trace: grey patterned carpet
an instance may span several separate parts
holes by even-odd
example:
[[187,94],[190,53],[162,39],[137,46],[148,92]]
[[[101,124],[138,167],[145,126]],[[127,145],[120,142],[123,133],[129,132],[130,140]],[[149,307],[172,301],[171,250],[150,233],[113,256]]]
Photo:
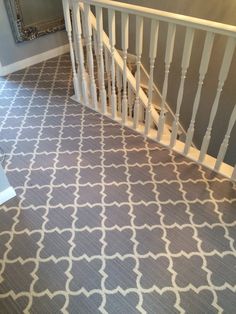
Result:
[[82,314],[107,313],[111,314],[156,313],[236,313],[236,191],[229,181],[163,148],[151,141],[146,141],[138,134],[70,100],[72,87],[69,55],[64,55],[0,79],[0,145],[6,152],[5,168],[11,183],[16,190],[18,196],[0,208],[0,313],[77,313]]

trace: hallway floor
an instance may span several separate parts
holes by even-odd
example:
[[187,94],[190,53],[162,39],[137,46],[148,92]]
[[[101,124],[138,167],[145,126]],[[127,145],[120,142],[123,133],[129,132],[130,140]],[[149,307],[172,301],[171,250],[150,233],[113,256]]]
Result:
[[236,189],[230,181],[172,152],[101,115],[72,101],[72,81],[69,56],[66,54],[0,79],[0,145],[6,153],[5,168],[9,179],[18,196],[0,207],[0,313],[74,313],[85,314],[106,313],[113,314],[150,313],[235,313],[236,305]]

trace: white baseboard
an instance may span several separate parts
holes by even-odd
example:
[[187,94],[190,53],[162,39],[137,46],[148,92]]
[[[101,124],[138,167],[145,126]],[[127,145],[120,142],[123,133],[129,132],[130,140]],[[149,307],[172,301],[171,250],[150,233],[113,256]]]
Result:
[[9,187],[3,191],[0,192],[0,205],[1,205],[12,198],[16,196],[16,194],[13,188],[11,187]]
[[8,65],[4,66],[0,64],[0,76],[5,76],[9,74],[20,70],[38,63],[42,62],[46,60],[60,55],[69,51],[69,43],[65,45],[61,46],[47,51],[43,53],[24,59]]

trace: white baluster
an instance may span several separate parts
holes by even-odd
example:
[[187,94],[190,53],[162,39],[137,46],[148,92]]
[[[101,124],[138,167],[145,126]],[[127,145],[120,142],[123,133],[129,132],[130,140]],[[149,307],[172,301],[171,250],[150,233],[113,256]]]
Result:
[[201,62],[199,70],[199,77],[198,86],[196,94],[194,101],[192,115],[189,127],[187,131],[186,140],[184,149],[183,154],[187,155],[191,146],[194,132],[195,128],[195,122],[196,116],[200,101],[202,88],[205,77],[206,74],[208,69],[210,57],[211,57],[212,48],[214,40],[214,34],[210,32],[209,31],[206,35],[203,51],[201,59]]
[[69,3],[67,0],[63,0],[63,9],[64,13],[65,25],[68,37],[70,49],[70,54],[72,66],[73,76],[73,83],[75,92],[75,96],[78,101],[79,101],[81,97],[80,93],[80,89],[79,82],[76,70],[75,57],[73,44],[72,39],[72,28],[70,14],[70,10]]
[[221,164],[224,159],[228,146],[231,133],[236,120],[236,105],[235,105],[231,115],[227,131],[225,135],[224,139],[222,143],[219,151],[214,169],[217,171],[220,169]]
[[112,118],[114,119],[116,118],[117,108],[116,90],[116,86],[115,77],[116,76],[115,63],[114,55],[115,49],[116,40],[115,35],[115,11],[109,8],[108,13],[109,35],[110,46],[111,52],[111,69],[112,85],[111,100]]
[[[79,66],[81,74],[81,79],[82,91],[83,101],[84,105],[88,106],[88,93],[86,76],[84,64],[84,56],[82,40],[81,34],[82,32],[81,26],[80,11],[79,3],[76,1],[74,1],[73,4],[74,15],[76,19],[76,23],[75,23],[77,38],[78,46],[79,62]],[[67,2],[68,1],[64,0],[62,1],[66,1]]]
[[122,102],[121,98],[122,82],[121,73],[119,68],[117,64],[116,69],[116,78],[117,94],[117,110],[121,115],[121,110]]
[[167,93],[168,87],[168,83],[169,71],[172,60],[173,54],[175,35],[176,29],[176,25],[169,23],[168,28],[167,39],[165,57],[165,74],[162,92],[161,109],[160,118],[159,116],[158,126],[157,139],[159,142],[162,138],[164,128],[165,120],[165,106]]
[[90,81],[90,90],[92,99],[92,103],[93,107],[97,110],[97,93],[94,75],[94,64],[93,60],[92,43],[92,31],[90,21],[90,5],[86,4],[84,4],[85,23],[86,39],[87,50],[88,60],[89,77]]
[[234,182],[236,179],[236,165],[235,165],[231,178]]
[[140,75],[141,59],[143,44],[143,18],[139,16],[137,16],[136,19],[136,56],[137,60],[136,62],[137,66],[136,77],[135,75],[136,81],[136,93],[134,109],[134,123],[133,125],[134,129],[137,129],[139,120],[139,116],[140,100],[139,96],[140,92]]
[[151,34],[149,52],[149,56],[150,62],[149,60],[150,68],[149,76],[148,91],[148,105],[146,110],[145,123],[145,135],[148,135],[152,121],[151,114],[152,103],[153,91],[153,81],[154,67],[157,51],[158,34],[159,26],[159,22],[156,20],[152,20],[151,25]]
[[227,77],[234,51],[236,42],[234,38],[228,38],[228,39],[224,55],[223,60],[220,71],[218,80],[218,84],[216,96],[213,104],[210,116],[209,122],[206,133],[203,140],[199,157],[199,162],[203,162],[204,159],[207,152],[211,137],[212,126],[214,121],[215,116],[217,111],[220,98],[224,83]]
[[128,31],[129,21],[129,17],[127,13],[122,13],[122,29],[121,27],[122,33],[122,40],[123,60],[123,88],[122,107],[122,123],[125,124],[127,120],[127,102],[128,104],[127,95],[127,59],[128,39]]
[[104,70],[103,51],[103,23],[102,8],[97,6],[96,7],[96,11],[97,31],[98,44],[99,64],[99,77],[101,85],[100,86],[100,97],[102,109],[102,112],[103,114],[107,112],[107,105],[106,103],[107,99],[105,87],[104,76]]
[[191,28],[187,28],[186,31],[185,40],[182,59],[181,68],[182,66],[181,79],[177,99],[176,111],[174,120],[172,126],[172,131],[170,143],[170,147],[172,147],[175,145],[178,131],[179,122],[180,110],[183,98],[185,80],[188,67],[189,67],[190,60],[194,35],[194,30]]

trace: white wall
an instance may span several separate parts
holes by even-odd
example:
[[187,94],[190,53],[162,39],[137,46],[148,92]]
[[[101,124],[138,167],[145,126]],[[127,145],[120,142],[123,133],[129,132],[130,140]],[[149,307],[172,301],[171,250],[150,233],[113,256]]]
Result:
[[4,172],[0,163],[0,192],[1,192],[8,188],[9,186],[9,184]]
[[13,188],[10,186],[8,181],[2,168],[2,167],[0,163],[0,205],[1,205],[7,201],[15,196],[16,194]]

